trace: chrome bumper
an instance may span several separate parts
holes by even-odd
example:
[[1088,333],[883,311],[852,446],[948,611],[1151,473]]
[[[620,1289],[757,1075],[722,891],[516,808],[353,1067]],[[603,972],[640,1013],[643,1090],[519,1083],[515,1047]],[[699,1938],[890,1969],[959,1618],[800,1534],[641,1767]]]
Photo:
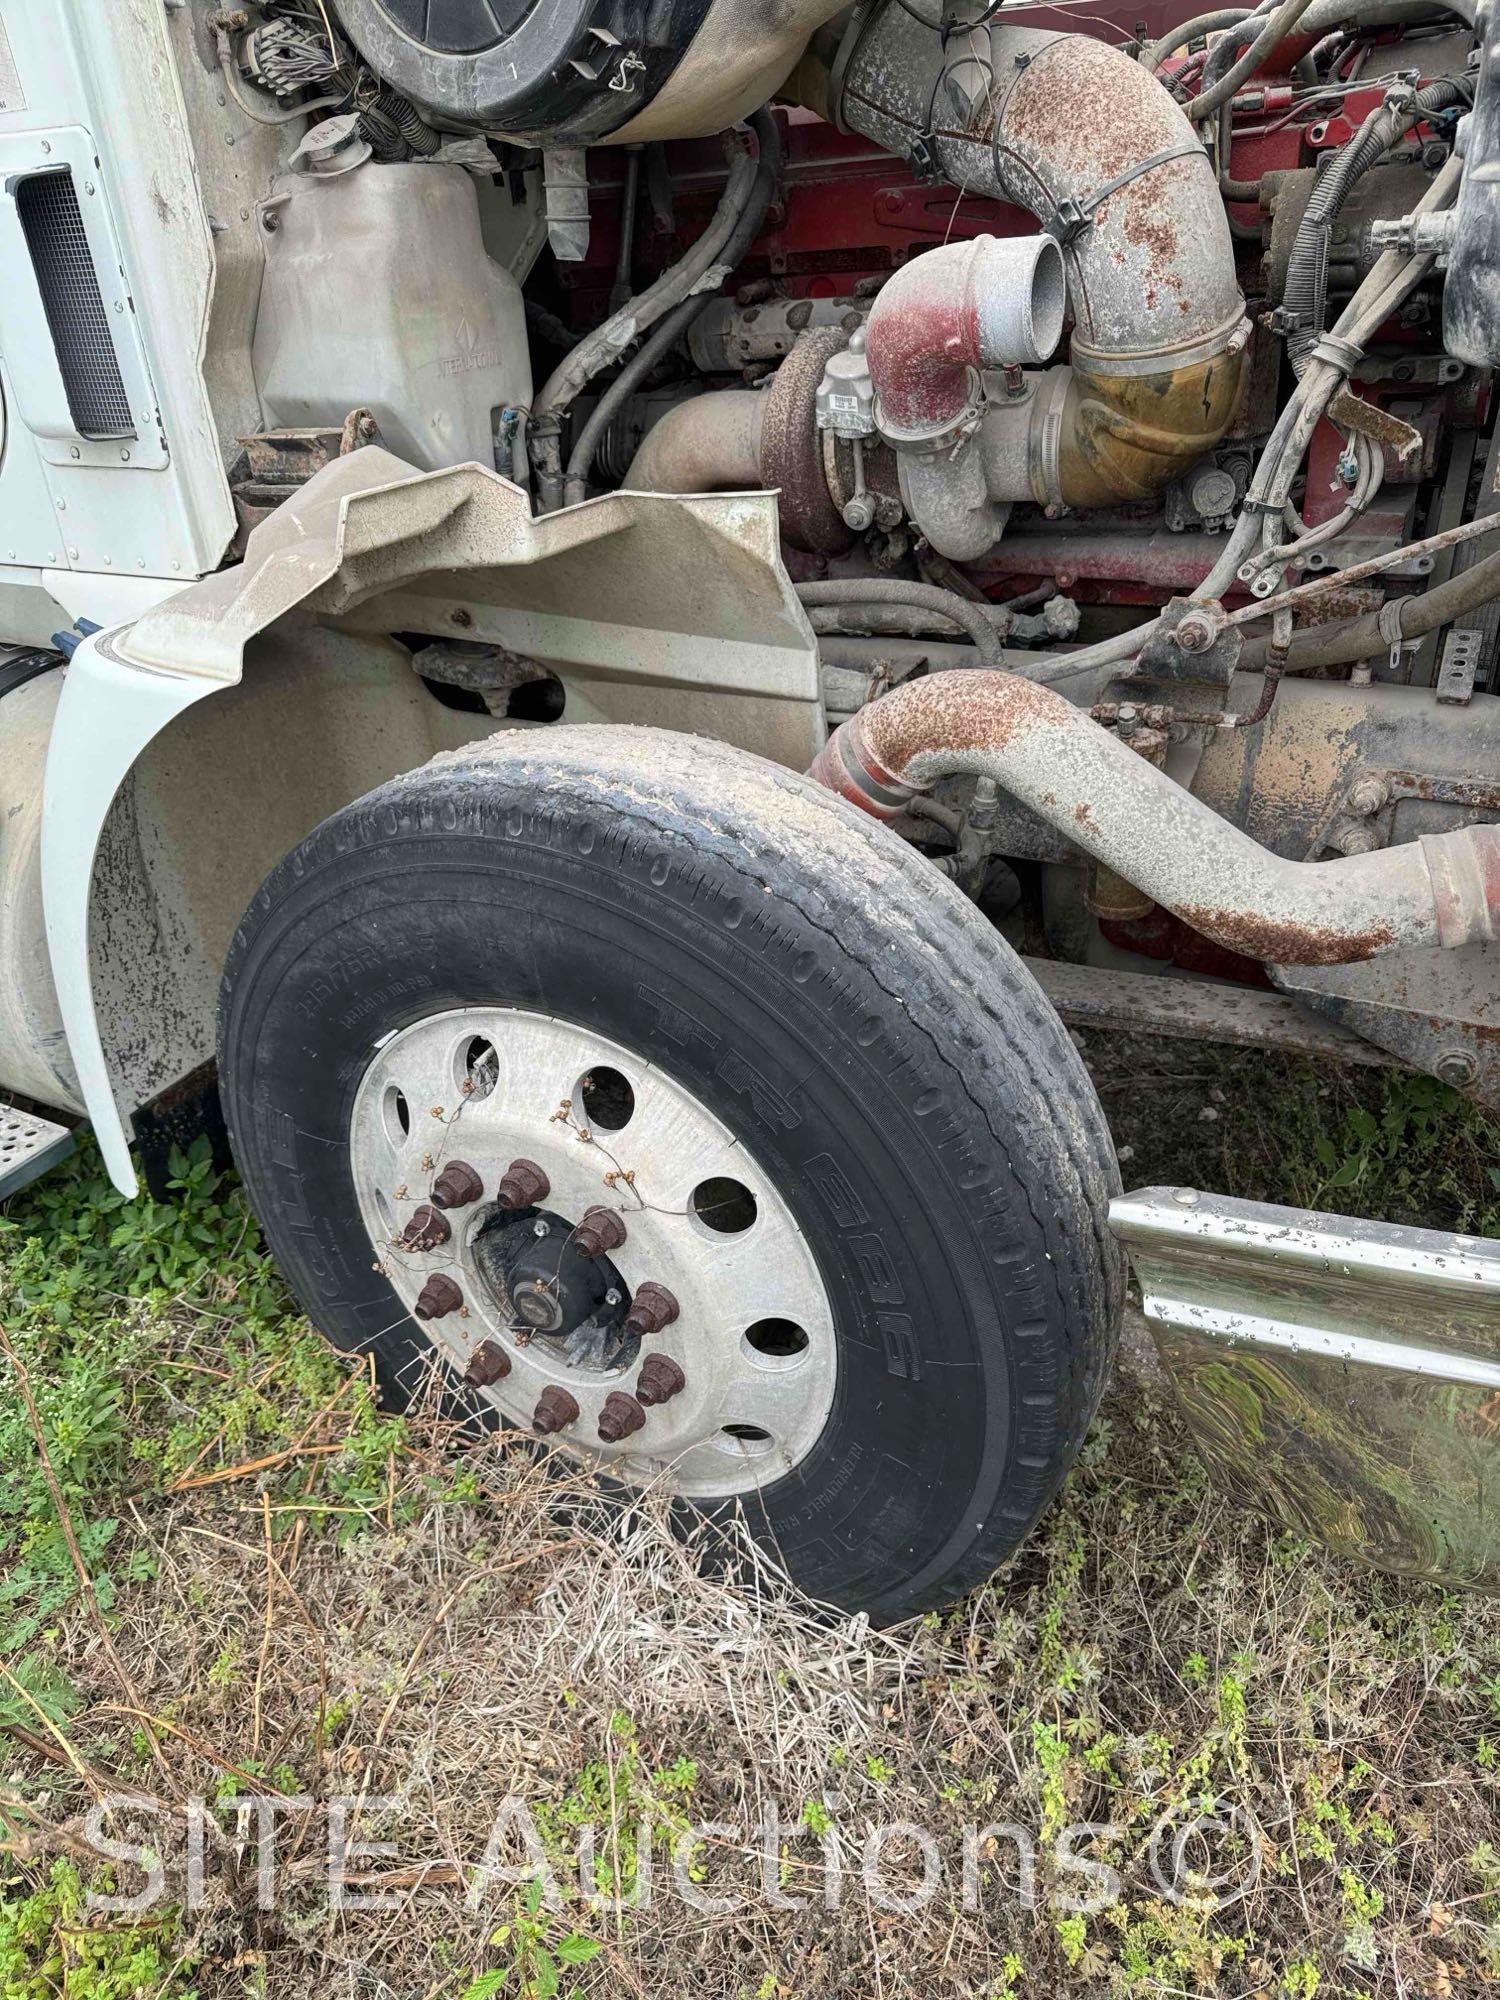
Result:
[[1386,1568],[1481,1588],[1500,1589],[1500,1242],[1249,1203],[1187,1189],[1155,1188],[1123,1195],[1110,1206],[1111,1227],[1130,1255],[1159,1352],[1211,1476],[1231,1498],[1267,1511],[1284,1527]]

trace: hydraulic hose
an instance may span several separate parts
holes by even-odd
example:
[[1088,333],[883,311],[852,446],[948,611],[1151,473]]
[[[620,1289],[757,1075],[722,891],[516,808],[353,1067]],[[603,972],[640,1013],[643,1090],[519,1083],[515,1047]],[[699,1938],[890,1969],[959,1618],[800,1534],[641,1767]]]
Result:
[[1381,851],[1317,863],[1293,861],[1266,850],[1057,693],[1006,672],[948,672],[905,684],[839,725],[808,774],[876,819],[898,818],[915,796],[952,774],[988,777],[1098,861],[1211,940],[1246,955],[1282,965],[1355,962],[1412,945],[1456,946],[1500,939],[1500,825],[1475,825]]

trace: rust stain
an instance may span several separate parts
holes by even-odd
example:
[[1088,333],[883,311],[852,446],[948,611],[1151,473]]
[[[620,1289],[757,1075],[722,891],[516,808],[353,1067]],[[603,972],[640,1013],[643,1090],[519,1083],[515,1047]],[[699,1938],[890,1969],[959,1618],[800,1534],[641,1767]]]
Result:
[[1186,923],[1210,939],[1248,957],[1272,964],[1330,965],[1360,961],[1391,947],[1397,939],[1391,926],[1373,923],[1360,930],[1342,929],[1334,925],[1299,925],[1271,919],[1252,912],[1198,905],[1177,905],[1175,913]]
[[924,751],[938,749],[964,751],[986,748],[998,751],[1037,726],[1076,724],[1077,710],[1053,691],[1002,672],[959,671],[931,675],[882,699],[857,717],[864,746],[893,777],[901,777],[910,761]]

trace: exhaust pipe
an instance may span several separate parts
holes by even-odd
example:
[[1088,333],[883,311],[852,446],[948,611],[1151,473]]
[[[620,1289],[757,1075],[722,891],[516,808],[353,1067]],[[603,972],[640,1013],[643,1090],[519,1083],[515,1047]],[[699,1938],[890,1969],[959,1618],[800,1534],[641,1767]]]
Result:
[[1500,825],[1486,824],[1434,835],[1389,850],[1320,862],[1295,862],[1260,846],[1051,689],[1001,671],[949,671],[899,688],[843,723],[829,739],[808,775],[876,818],[890,820],[941,778],[961,774],[989,777],[1099,862],[1206,937],[1245,956],[1276,964],[1326,965],[1363,960],[1394,949],[1500,941]]

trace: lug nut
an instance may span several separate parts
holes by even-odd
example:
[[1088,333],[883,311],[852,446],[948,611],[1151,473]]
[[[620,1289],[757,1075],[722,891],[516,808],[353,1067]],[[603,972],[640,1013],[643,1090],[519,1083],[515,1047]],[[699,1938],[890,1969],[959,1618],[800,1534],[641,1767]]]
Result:
[[674,1296],[662,1285],[647,1279],[636,1288],[630,1309],[622,1324],[622,1333],[639,1338],[653,1337],[679,1318],[679,1306]]
[[512,1368],[511,1360],[502,1347],[492,1340],[485,1340],[473,1351],[462,1380],[472,1387],[487,1387],[507,1376]]
[[623,1221],[615,1211],[599,1206],[594,1206],[587,1210],[576,1226],[574,1233],[574,1241],[581,1255],[592,1258],[614,1250],[626,1241],[626,1231]]
[[472,1166],[462,1161],[453,1161],[443,1168],[432,1186],[432,1202],[443,1210],[465,1207],[479,1200],[483,1193],[482,1178]]
[[416,1316],[423,1321],[445,1317],[463,1306],[463,1296],[459,1286],[451,1277],[438,1272],[427,1279],[419,1294],[414,1308]]
[[620,1391],[613,1391],[606,1398],[598,1425],[598,1434],[601,1440],[608,1443],[617,1443],[642,1428],[646,1420],[645,1411],[635,1397]]
[[512,1161],[502,1177],[497,1188],[497,1202],[501,1207],[516,1209],[537,1205],[546,1199],[550,1191],[550,1181],[544,1170],[533,1161],[523,1158]]
[[549,1385],[542,1392],[533,1411],[532,1428],[543,1436],[553,1434],[576,1422],[580,1414],[577,1402],[568,1391],[555,1385]]
[[668,1356],[658,1353],[646,1355],[641,1365],[636,1391],[638,1402],[648,1407],[663,1404],[684,1389],[686,1379],[683,1369]]
[[415,1210],[402,1233],[401,1242],[406,1249],[421,1252],[429,1251],[448,1241],[451,1235],[451,1227],[445,1216],[437,1208],[424,1204]]

